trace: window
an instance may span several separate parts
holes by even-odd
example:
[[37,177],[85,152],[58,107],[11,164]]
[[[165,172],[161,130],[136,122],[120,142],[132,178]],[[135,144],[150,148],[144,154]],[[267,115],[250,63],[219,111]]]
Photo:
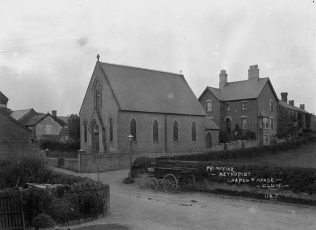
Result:
[[273,112],[273,101],[271,99],[269,102],[269,111],[272,112]]
[[269,118],[265,117],[263,117],[263,129],[268,129],[269,127]]
[[242,111],[243,110],[247,110],[247,102],[246,101],[242,101],[241,104]]
[[268,144],[268,135],[264,135],[264,144]]
[[136,123],[135,119],[132,119],[130,123],[130,133],[134,138],[135,141],[136,139]]
[[246,117],[242,117],[241,122],[242,120],[241,124],[242,122],[242,129],[247,129],[247,118]]
[[110,125],[110,141],[113,141],[113,120],[114,119],[110,118],[110,123],[109,121]]
[[192,141],[196,141],[196,123],[194,122],[192,122]]
[[84,142],[87,142],[87,121],[84,121]]
[[270,128],[273,129],[273,118],[270,118]]
[[98,80],[95,85],[95,107],[99,110],[101,108],[102,104],[102,90],[101,85]]
[[231,120],[228,116],[225,120],[225,126],[228,133],[231,133]]
[[178,141],[178,125],[177,121],[174,121],[173,126],[173,141]]
[[212,101],[211,100],[207,100],[206,103],[206,111],[208,112],[212,112]]
[[158,142],[158,121],[156,120],[154,120],[153,125],[153,141]]
[[226,111],[230,111],[231,107],[230,108],[230,103],[228,102],[224,105],[226,105]]

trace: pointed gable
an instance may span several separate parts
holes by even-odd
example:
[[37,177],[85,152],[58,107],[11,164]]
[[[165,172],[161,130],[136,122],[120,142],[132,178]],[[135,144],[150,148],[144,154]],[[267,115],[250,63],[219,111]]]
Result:
[[100,63],[100,65],[117,101],[121,110],[147,112],[192,115],[199,115],[204,116],[205,114],[200,104],[189,86],[182,75],[139,68],[104,63]]

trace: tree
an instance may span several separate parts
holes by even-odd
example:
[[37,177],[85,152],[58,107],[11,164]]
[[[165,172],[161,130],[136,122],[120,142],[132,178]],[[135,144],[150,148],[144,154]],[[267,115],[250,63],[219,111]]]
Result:
[[72,114],[68,116],[67,117],[69,130],[69,134],[71,138],[75,141],[79,141],[80,139],[80,119],[78,115],[76,114]]

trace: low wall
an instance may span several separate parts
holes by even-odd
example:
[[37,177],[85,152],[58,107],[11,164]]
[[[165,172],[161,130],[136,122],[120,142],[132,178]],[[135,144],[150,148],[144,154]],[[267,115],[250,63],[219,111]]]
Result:
[[58,158],[48,158],[47,156],[46,160],[46,164],[49,166],[56,167],[58,167]]
[[68,170],[77,171],[78,173],[79,169],[78,159],[74,159],[66,158],[64,160],[64,165],[62,166],[61,167],[65,169],[70,169]]

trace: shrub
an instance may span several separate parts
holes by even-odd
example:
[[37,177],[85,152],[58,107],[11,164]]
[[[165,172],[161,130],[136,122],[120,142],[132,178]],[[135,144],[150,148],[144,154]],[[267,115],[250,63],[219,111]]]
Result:
[[49,216],[45,214],[42,214],[38,215],[38,216],[34,218],[32,226],[37,230],[40,228],[45,228],[54,227],[56,224],[53,219]]
[[76,198],[74,195],[73,197],[65,198],[66,197],[60,198],[54,198],[53,202],[50,205],[47,209],[47,213],[58,223],[65,223],[72,220],[76,220],[79,219],[79,213],[78,211]]
[[104,205],[104,203],[103,198],[99,192],[94,190],[89,190],[91,191],[86,191],[82,193],[80,193],[77,199],[78,199],[78,201],[79,213],[84,217],[96,217],[101,214],[103,213]]
[[316,138],[311,137],[307,139],[299,139],[293,140],[286,142],[269,145],[262,146],[258,147],[254,147],[243,149],[223,150],[206,152],[198,154],[190,155],[179,155],[174,158],[178,160],[195,161],[208,161],[234,159],[245,158],[258,157],[264,155],[270,154],[274,154],[280,151],[283,151],[291,149],[295,149],[302,145],[312,141],[316,141]]

